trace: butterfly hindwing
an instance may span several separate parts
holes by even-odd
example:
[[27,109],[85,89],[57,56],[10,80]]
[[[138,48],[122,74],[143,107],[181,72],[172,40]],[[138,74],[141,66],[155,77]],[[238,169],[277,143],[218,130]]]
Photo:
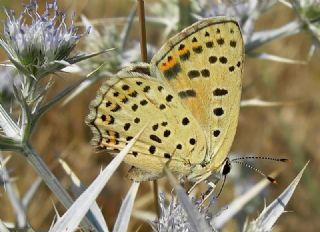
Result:
[[153,58],[151,62],[151,75],[159,78],[170,86],[177,94],[183,103],[197,120],[201,126],[206,136],[206,141],[208,148],[207,154],[205,159],[211,166],[211,170],[217,169],[223,163],[230,149],[237,128],[240,101],[242,72],[243,68],[244,54],[243,41],[239,27],[235,20],[225,17],[216,17],[202,20],[187,28],[172,38],[165,44],[162,47]]
[[[142,171],[134,173],[148,173],[155,178],[161,176],[163,171],[164,166],[170,159],[169,167],[173,172],[182,176],[186,174],[190,171],[190,165],[201,162],[204,158],[205,152],[205,142],[203,131],[194,117],[181,103],[180,99],[176,93],[162,82],[143,73],[127,71],[125,70],[106,82],[101,88],[96,100],[91,105],[90,114],[87,121],[94,133],[93,143],[97,148],[109,150],[111,153],[116,154],[140,131],[143,126],[147,126],[125,159],[126,162]],[[138,180],[144,180],[141,175],[137,175],[132,178]],[[195,151],[198,155],[194,156]]]

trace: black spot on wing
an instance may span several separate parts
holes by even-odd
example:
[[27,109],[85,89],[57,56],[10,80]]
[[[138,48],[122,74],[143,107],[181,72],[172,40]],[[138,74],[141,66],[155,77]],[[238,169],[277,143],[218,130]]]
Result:
[[134,90],[134,91],[128,94],[129,96],[134,98],[137,97],[138,93]]
[[170,68],[164,71],[163,73],[166,78],[171,79],[175,78],[181,70],[181,67],[179,63],[177,63]]
[[188,125],[190,121],[189,120],[187,117],[184,117],[182,120],[182,124],[184,125]]
[[184,54],[180,54],[180,56],[179,54],[180,60],[185,61],[189,59],[190,57],[190,51],[185,52]]
[[120,101],[123,103],[127,103],[128,102],[128,98],[126,97],[125,97]]
[[150,139],[158,143],[162,143],[162,140],[156,135],[152,134],[151,136],[150,134]]
[[210,71],[208,69],[205,69],[201,70],[201,75],[204,77],[209,77],[210,75]]
[[117,103],[113,109],[111,109],[112,112],[116,112],[121,109],[120,105],[118,104]]
[[180,44],[178,48],[179,51],[180,49],[180,51],[184,49],[185,47],[185,45],[184,44]]
[[218,45],[222,46],[224,43],[224,39],[222,38],[221,38],[217,39],[217,41]]
[[219,57],[219,59],[220,63],[225,64],[228,62],[227,58],[224,56],[223,56]]
[[182,145],[181,144],[177,144],[176,146],[176,150],[177,149],[181,150],[182,149]]
[[161,126],[166,127],[168,124],[168,122],[164,121],[161,123]]
[[166,109],[166,105],[164,104],[160,104],[159,107],[160,110],[162,110]]
[[174,97],[170,94],[166,96],[166,100],[167,102],[171,102],[173,98]]
[[108,122],[109,125],[114,124],[114,117],[110,115],[109,116],[110,118]]
[[190,79],[196,78],[200,76],[200,72],[197,70],[192,70],[187,73],[187,74]]
[[220,134],[221,133],[220,130],[214,130],[213,132],[213,136],[216,137],[218,137]]
[[149,86],[145,86],[143,90],[143,91],[147,93],[148,92],[150,91],[151,87]]
[[214,108],[213,113],[217,116],[221,116],[225,113],[224,112],[223,108],[219,107],[218,108]]
[[194,138],[190,138],[189,141],[189,142],[191,145],[195,145],[196,144],[196,140]]
[[107,107],[108,107],[112,105],[112,102],[108,101],[107,101],[105,105]]
[[213,95],[216,96],[223,96],[227,94],[228,94],[228,90],[220,88],[216,88],[213,92]]
[[123,128],[124,128],[125,131],[128,131],[131,126],[131,124],[129,123],[125,123]]
[[199,54],[202,53],[203,49],[202,46],[196,46],[198,47],[193,47],[192,49],[195,53]]
[[232,40],[230,42],[230,46],[234,48],[236,47],[236,41]]
[[171,133],[171,131],[169,130],[165,130],[163,134],[164,137],[169,137]]
[[122,89],[125,91],[129,89],[130,88],[127,84],[123,84],[125,85],[122,85]]
[[206,41],[206,47],[208,48],[212,48],[213,46],[213,42],[212,41],[208,41],[207,43]]
[[132,110],[135,111],[138,109],[138,105],[137,104],[133,104],[131,107]]
[[149,147],[149,152],[152,154],[154,154],[156,150],[156,147],[152,145]]
[[158,86],[158,91],[160,92],[165,88],[163,86]]
[[184,98],[192,97],[196,97],[196,93],[195,90],[191,89],[186,89],[188,90],[183,90],[179,92],[178,91],[178,96],[183,99]]
[[164,153],[164,158],[170,159],[171,157],[172,156],[168,153]]
[[159,124],[154,124],[152,127],[153,131],[155,131],[159,128]]
[[148,101],[144,99],[140,101],[140,104],[143,106],[148,104]]
[[217,62],[217,57],[215,56],[210,56],[208,60],[209,60],[209,63],[213,64]]

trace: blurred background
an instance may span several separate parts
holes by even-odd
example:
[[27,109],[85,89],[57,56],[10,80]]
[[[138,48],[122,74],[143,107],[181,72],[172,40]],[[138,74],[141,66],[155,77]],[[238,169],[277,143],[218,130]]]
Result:
[[[281,173],[277,178],[279,184],[270,186],[262,195],[244,208],[235,221],[228,224],[225,231],[237,231],[236,220],[254,219],[263,209],[265,202],[269,203],[284,190],[309,159],[310,163],[294,195],[286,209],[290,213],[282,214],[276,226],[276,231],[320,231],[320,225],[320,190],[319,186],[320,172],[320,154],[319,150],[320,140],[320,54],[318,49],[307,64],[288,64],[246,56],[242,100],[257,98],[267,101],[284,102],[284,105],[275,107],[245,107],[241,109],[238,128],[231,152],[240,155],[255,155],[275,157],[288,157],[292,162],[286,164],[264,161],[257,161],[253,164],[267,174],[280,169]],[[84,121],[87,114],[89,102],[95,97],[97,90],[104,80],[100,80],[83,91],[64,106],[57,104],[42,118],[33,135],[33,143],[37,151],[66,188],[70,187],[70,181],[56,159],[60,157],[64,159],[85,185],[89,185],[103,167],[109,163],[112,157],[105,153],[95,153],[89,143],[92,135]],[[60,8],[65,10],[70,14],[75,13],[75,21],[82,25],[80,16],[84,15],[92,24],[96,30],[103,34],[107,25],[112,33],[104,35],[108,38],[104,45],[112,47],[126,24],[128,16],[134,7],[135,1],[123,0],[89,0],[77,1],[66,0],[58,1]],[[109,227],[112,228],[122,201],[132,181],[124,178],[129,167],[123,163],[98,198],[98,204],[102,209]],[[61,215],[65,211],[45,185],[42,183],[28,209],[28,219],[34,228],[48,229],[55,215],[54,204]],[[306,32],[267,43],[257,50],[296,60],[307,60],[308,54],[312,41],[311,35]],[[146,23],[147,39],[152,53],[166,41],[166,27],[152,20],[153,17],[162,18],[161,14],[167,12],[163,19],[172,13],[172,23],[175,24],[175,18],[179,19],[179,12],[168,6],[171,10],[164,11],[164,6],[170,3],[145,0],[146,16],[152,17]],[[217,208],[222,207],[235,198],[239,192],[244,191],[263,178],[251,170],[234,166],[219,199]],[[19,192],[23,195],[36,178],[36,174],[20,154],[4,152],[4,156],[10,155],[11,159],[7,166]],[[293,10],[280,3],[276,3],[273,7],[259,18],[254,25],[254,31],[276,28],[289,22],[297,17]],[[137,21],[135,20],[128,34],[129,38],[125,48],[127,56],[120,56],[128,62],[132,61],[134,56],[139,53],[138,43],[139,39]],[[153,206],[150,183],[142,183],[136,200],[135,209],[152,211]],[[0,187],[0,219],[6,221],[15,221],[15,216],[4,188]],[[80,75],[60,74],[48,94],[53,95],[66,86],[79,79]],[[110,60],[109,72],[115,72],[125,65],[123,59],[119,64],[119,48],[103,58]],[[129,231],[151,231],[149,224],[132,216]],[[0,5],[20,12],[27,1],[7,1],[1,0]],[[85,51],[89,49],[85,38],[78,44],[77,51]],[[0,101],[10,103],[10,96],[2,90]],[[160,181],[160,188],[170,190],[165,178]],[[173,24],[170,36],[177,32],[179,26]],[[7,60],[5,54],[0,50],[1,61]],[[1,20],[5,20],[5,14],[1,10],[0,15]],[[185,7],[185,15],[191,15]],[[99,50],[98,44],[91,44]],[[40,0],[39,5],[44,6]],[[114,35],[114,40],[109,38]]]

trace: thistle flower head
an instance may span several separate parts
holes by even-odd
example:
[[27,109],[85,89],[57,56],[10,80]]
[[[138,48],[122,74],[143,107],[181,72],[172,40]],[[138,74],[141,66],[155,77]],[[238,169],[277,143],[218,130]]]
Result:
[[311,20],[317,18],[319,18],[320,14],[320,0],[292,0],[291,3],[302,16]]
[[[168,232],[189,232],[193,231],[192,226],[191,226],[186,213],[182,205],[173,196],[167,206],[165,200],[165,194],[160,192],[159,199],[159,203],[161,212],[160,213],[160,217],[157,221],[153,221],[151,225],[154,231],[161,232],[167,231]],[[200,201],[196,201],[195,199],[192,199],[193,203],[200,213],[204,217],[206,221],[210,222],[213,216],[208,212],[208,208],[200,206]]]
[[308,29],[311,33],[318,45],[319,47],[320,45],[320,0],[292,0],[290,2],[292,6],[296,11],[302,21],[307,27]]
[[254,25],[257,18],[265,11],[277,2],[273,0],[266,1],[254,0],[240,0],[208,1],[205,0],[203,4],[200,6],[201,10],[198,14],[202,17],[225,16],[235,17],[239,24],[242,30],[243,34],[245,38],[250,38],[254,30]]
[[115,48],[115,52],[112,52],[112,55],[106,54],[89,59],[82,62],[82,68],[85,70],[90,70],[94,69],[104,63],[103,71],[108,71],[110,72],[117,71],[120,69],[122,57],[121,56],[122,46],[122,42],[120,34],[117,30],[114,25],[105,24],[102,29],[101,33],[91,24],[89,20],[82,16],[82,21],[86,27],[91,28],[91,32],[85,39],[85,53],[91,53],[96,52],[102,50],[106,50],[111,48]]
[[19,69],[35,77],[39,77],[39,73],[41,73],[56,61],[67,61],[68,58],[71,52],[79,40],[81,36],[74,25],[72,19],[70,27],[66,25],[66,15],[58,10],[58,5],[56,0],[51,3],[47,3],[44,11],[41,15],[38,11],[38,6],[37,1],[31,0],[29,4],[25,6],[23,11],[18,17],[13,10],[6,10],[7,19],[4,26],[4,39],[1,44],[8,54],[10,59],[16,66],[19,65]]

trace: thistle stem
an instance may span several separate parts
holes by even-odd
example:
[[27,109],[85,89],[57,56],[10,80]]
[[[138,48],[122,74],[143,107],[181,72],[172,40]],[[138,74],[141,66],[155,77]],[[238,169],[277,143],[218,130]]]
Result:
[[[139,17],[140,37],[140,43],[141,55],[141,59],[143,62],[147,62],[147,52],[146,33],[145,20],[144,1],[142,0],[137,0],[138,2],[138,11]],[[154,204],[156,212],[158,218],[160,218],[160,211],[158,199],[158,184],[157,180],[154,180],[153,183],[154,200]]]
[[[30,144],[24,144],[22,151],[25,157],[37,173],[42,179],[48,187],[54,194],[57,198],[63,205],[67,209],[73,204],[73,200],[71,197],[63,187],[55,176],[41,158],[32,147]],[[93,217],[91,212],[89,211],[85,217],[82,222],[82,226],[90,231],[94,228],[94,231],[102,231],[102,229],[96,229],[100,227],[95,221]]]

